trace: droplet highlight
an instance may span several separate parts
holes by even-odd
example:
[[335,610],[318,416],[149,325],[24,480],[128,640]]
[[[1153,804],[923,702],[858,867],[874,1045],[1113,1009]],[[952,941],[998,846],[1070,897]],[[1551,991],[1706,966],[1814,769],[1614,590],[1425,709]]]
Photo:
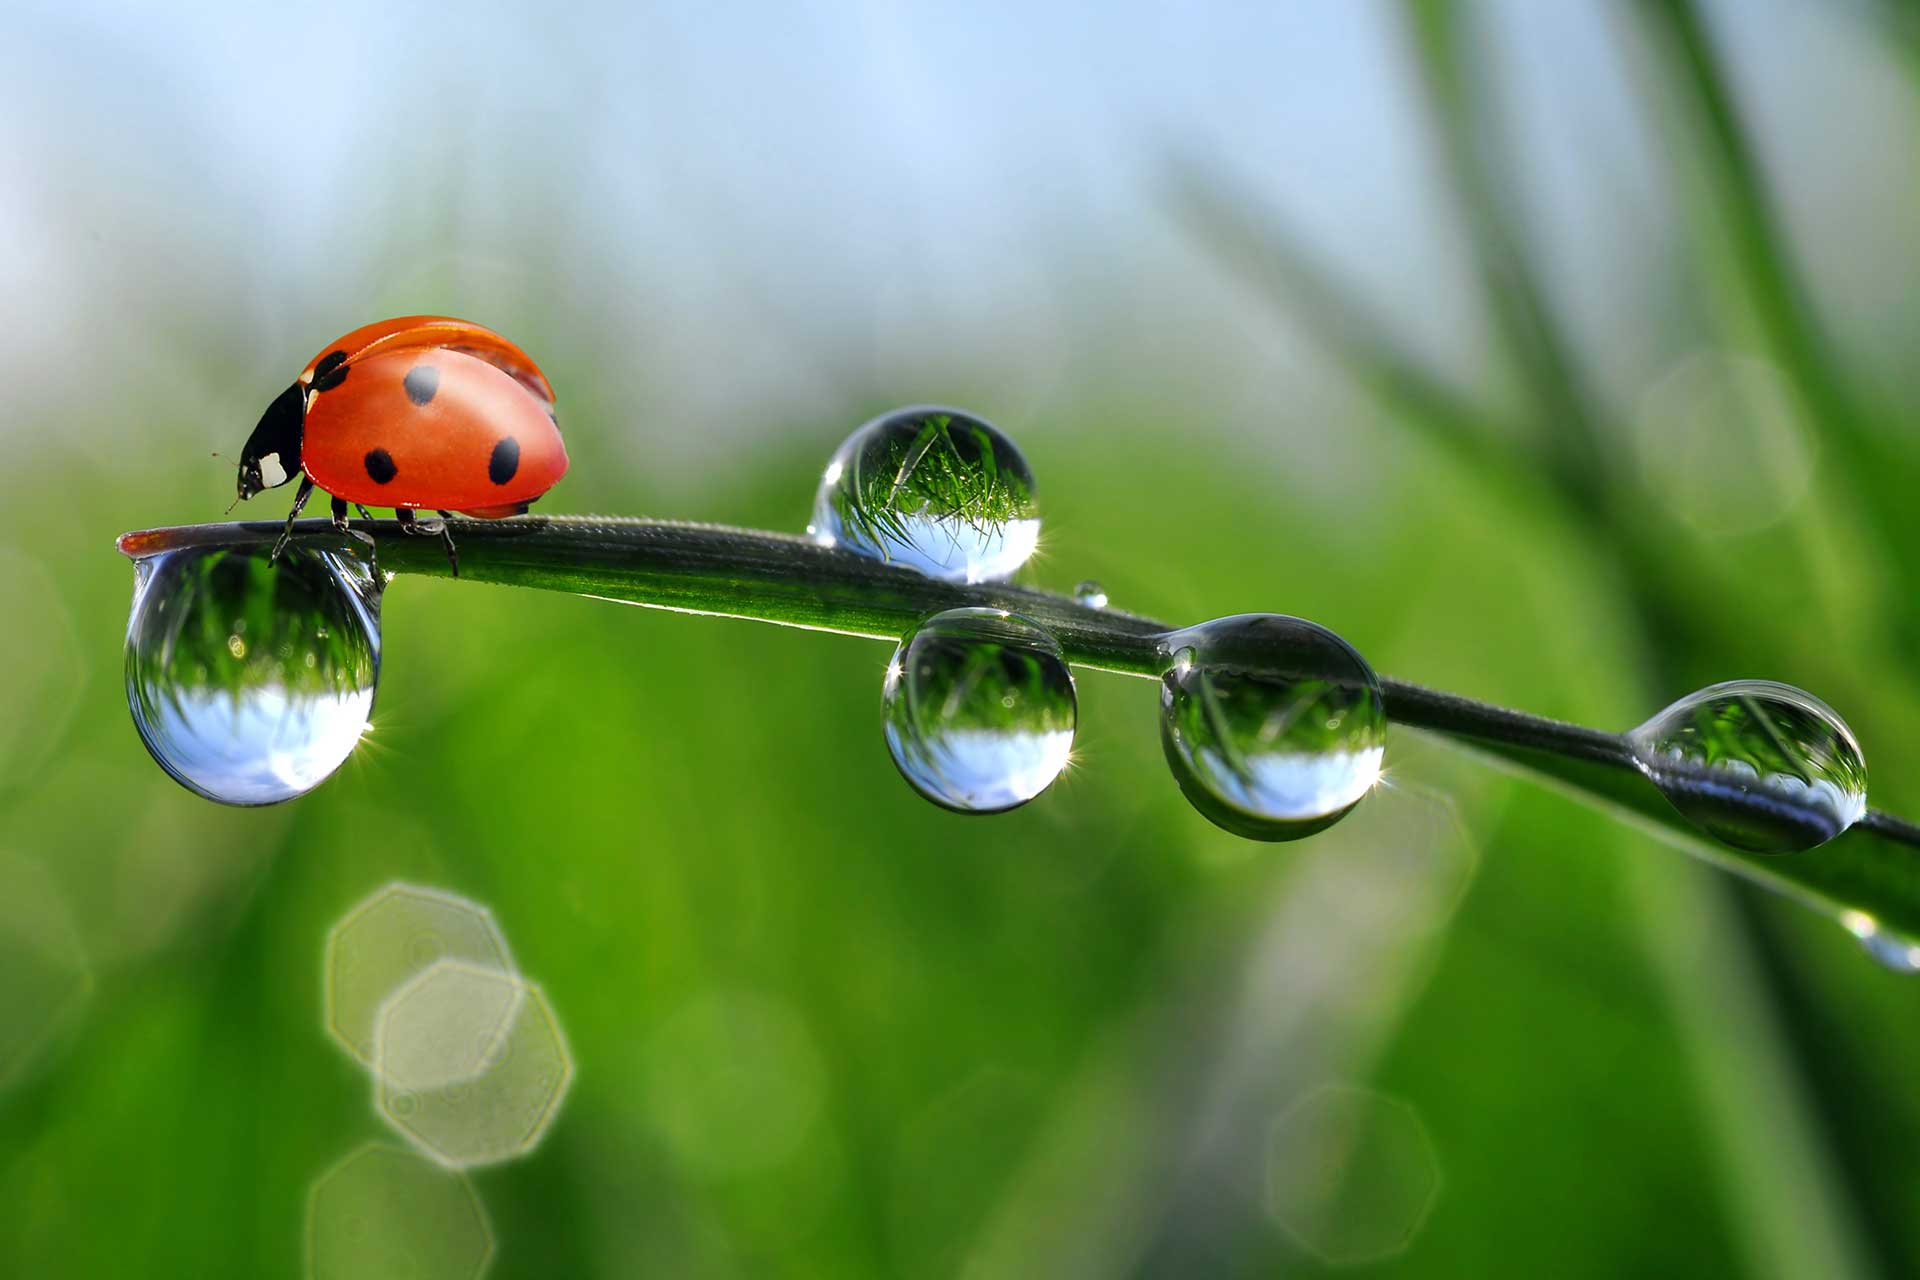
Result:
[[1716,684],[1681,698],[1628,735],[1636,764],[1684,817],[1725,844],[1750,851],[1775,854],[1799,852],[1819,846],[1844,832],[1866,814],[1867,780],[1863,754],[1850,728],[1830,707],[1805,691],[1777,682],[1748,680]]
[[1380,775],[1386,736],[1384,701],[1377,677],[1362,656],[1337,634],[1307,620],[1279,615],[1253,614],[1227,617],[1168,634],[1161,644],[1168,666],[1162,677],[1161,726],[1164,752],[1181,790],[1200,813],[1227,831],[1252,839],[1278,841],[1311,835],[1341,818],[1369,792]]
[[998,609],[962,608],[931,615],[904,638],[887,666],[883,694],[884,734],[894,762],[908,782],[928,800],[961,813],[994,813],[1017,807],[1043,792],[1067,766],[1077,723],[1077,699],[1072,677],[1058,644],[1048,632],[1025,618]]
[[946,581],[977,583],[1004,580],[1020,568],[1036,549],[1040,527],[1033,472],[1014,442],[989,422],[952,408],[925,406],[899,410],[868,422],[843,441],[823,473],[808,531],[817,543],[901,564]]
[[289,547],[275,564],[263,546],[172,549],[140,558],[126,644],[126,681],[130,710],[142,740],[163,769],[188,789],[223,804],[254,806],[282,802],[306,793],[332,775],[353,751],[368,727],[379,671],[379,586],[365,564],[347,552]]
[[1874,917],[1858,910],[1845,910],[1840,915],[1840,923],[1861,945],[1870,957],[1886,969],[1905,975],[1920,973],[1920,943],[1894,932],[1884,929]]

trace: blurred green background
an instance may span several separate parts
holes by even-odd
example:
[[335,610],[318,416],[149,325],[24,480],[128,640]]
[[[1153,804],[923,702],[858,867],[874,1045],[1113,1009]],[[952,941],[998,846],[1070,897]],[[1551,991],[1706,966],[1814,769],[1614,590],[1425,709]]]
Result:
[[884,645],[503,589],[407,578],[389,594],[376,731],[348,767],[313,795],[270,811],[221,810],[166,780],[131,731],[120,666],[131,570],[111,549],[121,530],[218,518],[233,489],[228,462],[265,403],[328,338],[382,315],[446,311],[498,327],[537,355],[556,386],[575,469],[542,507],[800,528],[823,460],[852,426],[896,403],[952,401],[989,416],[1028,450],[1047,520],[1035,583],[1103,580],[1117,606],[1181,622],[1258,609],[1320,620],[1394,675],[1572,720],[1623,728],[1707,681],[1754,675],[1800,683],[1843,711],[1865,744],[1876,805],[1916,815],[1920,266],[1920,14],[1901,2],[1509,3],[800,9],[588,6],[557,20],[523,9],[11,7],[0,21],[0,310],[9,348],[0,563],[0,831],[0,1275],[301,1275],[312,1180],[383,1128],[365,1076],[324,1033],[320,959],[330,925],[390,880],[444,887],[488,905],[565,1028],[578,1074],[555,1125],[530,1157],[472,1173],[497,1241],[493,1276],[1465,1275],[1909,1275],[1920,1271],[1920,980],[1876,968],[1845,932],[1442,745],[1396,734],[1387,786],[1335,829],[1292,847],[1239,842],[1195,815],[1165,773],[1150,684],[1083,672],[1078,767],[1022,812],[967,820],[920,801],[893,773],[879,731]]

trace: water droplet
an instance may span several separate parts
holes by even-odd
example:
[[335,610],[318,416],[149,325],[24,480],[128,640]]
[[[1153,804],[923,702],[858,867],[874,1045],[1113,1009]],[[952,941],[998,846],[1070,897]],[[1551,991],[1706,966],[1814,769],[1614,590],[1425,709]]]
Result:
[[1903,974],[1920,973],[1920,944],[1898,934],[1883,929],[1873,917],[1857,910],[1848,910],[1841,913],[1840,922],[1861,944],[1870,957],[1887,969]]
[[1075,587],[1074,596],[1078,603],[1088,608],[1103,609],[1108,606],[1109,598],[1105,588],[1096,580],[1084,580]]
[[1637,764],[1687,819],[1730,846],[1765,853],[1791,853],[1813,848],[1839,835],[1866,813],[1866,770],[1860,747],[1845,722],[1826,704],[1794,686],[1750,679],[1713,685],[1678,700],[1628,735]]
[[904,638],[887,668],[883,697],[886,741],[898,768],[912,786],[933,802],[957,811],[981,813],[1002,812],[1031,800],[1052,783],[1068,763],[1077,720],[1075,685],[1059,646],[1046,631],[1024,618],[997,609],[961,608],[929,616]]
[[1296,617],[1256,614],[1223,618],[1167,635],[1162,645],[1171,665],[1162,678],[1162,742],[1170,767],[1187,799],[1214,824],[1249,839],[1288,840],[1315,833],[1340,818],[1367,794],[1379,777],[1386,735],[1384,704],[1377,677],[1363,658],[1334,632]]
[[[235,805],[267,805],[302,795],[330,776],[350,754],[367,728],[379,669],[378,589],[364,565],[349,553],[290,548],[275,565],[258,546],[175,549],[139,558],[126,646],[126,688],[135,725],[153,757],[175,780],[208,799]],[[290,655],[310,652],[317,658],[312,664]]]
[[1040,526],[1033,473],[1014,442],[989,423],[955,409],[923,406],[895,411],[866,423],[842,443],[823,474],[808,532],[820,545],[844,547],[860,554],[899,563],[944,580],[973,583],[1005,580],[1027,561],[1036,547]]

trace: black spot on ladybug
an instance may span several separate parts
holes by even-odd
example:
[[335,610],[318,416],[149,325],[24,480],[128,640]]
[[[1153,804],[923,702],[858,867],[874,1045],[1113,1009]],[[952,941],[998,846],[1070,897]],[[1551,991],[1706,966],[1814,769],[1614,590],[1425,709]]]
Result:
[[317,392],[323,392],[336,388],[344,382],[349,371],[345,366],[348,354],[343,350],[336,350],[326,355],[316,365],[311,387]]
[[429,365],[422,364],[414,367],[405,375],[403,386],[408,397],[415,406],[424,406],[432,401],[437,391],[439,380],[439,370]]
[[503,485],[512,480],[517,471],[520,458],[520,445],[514,437],[509,436],[499,440],[491,454],[488,467],[489,477],[494,484]]
[[395,478],[399,471],[390,454],[384,449],[376,448],[365,454],[364,465],[370,478],[377,484],[385,485]]

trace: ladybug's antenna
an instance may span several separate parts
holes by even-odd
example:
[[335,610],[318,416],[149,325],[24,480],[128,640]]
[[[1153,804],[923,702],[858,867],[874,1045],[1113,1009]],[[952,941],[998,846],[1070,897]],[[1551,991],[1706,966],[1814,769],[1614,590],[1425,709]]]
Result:
[[[235,498],[223,512],[223,516],[231,513],[234,507],[240,499],[237,493]],[[212,451],[211,457],[216,460],[222,460],[223,456],[219,451]]]

